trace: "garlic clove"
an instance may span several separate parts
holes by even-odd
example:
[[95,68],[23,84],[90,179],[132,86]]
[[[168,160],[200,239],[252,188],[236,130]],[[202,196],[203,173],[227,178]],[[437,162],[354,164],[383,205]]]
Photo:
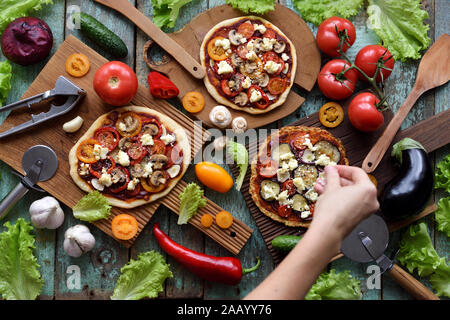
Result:
[[79,130],[83,124],[84,120],[79,116],[77,116],[77,117],[68,122],[64,123],[63,128],[64,131],[68,133],[73,133]]
[[214,149],[217,151],[220,151],[224,149],[226,145],[227,140],[226,136],[222,136],[215,138],[215,140],[213,142]]
[[247,127],[247,122],[245,118],[241,117],[237,117],[233,119],[232,124],[232,130],[236,133],[242,133],[246,131]]

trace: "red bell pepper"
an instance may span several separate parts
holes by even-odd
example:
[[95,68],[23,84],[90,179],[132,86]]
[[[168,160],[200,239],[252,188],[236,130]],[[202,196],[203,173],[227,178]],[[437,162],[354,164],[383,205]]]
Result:
[[153,71],[148,74],[148,79],[147,77],[149,88],[150,88],[150,92],[154,97],[162,99],[169,99],[175,97],[179,95],[179,90],[172,81],[163,75],[157,72]]
[[159,223],[156,223],[153,227],[153,232],[156,239],[161,247],[165,252],[188,270],[204,280],[222,283],[229,285],[236,285],[241,281],[242,276],[255,270],[259,267],[260,263],[259,257],[257,263],[254,267],[247,269],[242,269],[241,263],[239,259],[232,257],[217,257],[197,252],[182,246],[174,241],[159,228]]

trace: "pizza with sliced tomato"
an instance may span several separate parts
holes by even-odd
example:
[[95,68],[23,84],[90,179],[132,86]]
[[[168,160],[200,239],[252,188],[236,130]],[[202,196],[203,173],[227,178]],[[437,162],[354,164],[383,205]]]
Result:
[[97,190],[103,194],[111,205],[124,208],[133,208],[156,200],[166,195],[176,184],[181,178],[187,169],[190,161],[190,146],[187,135],[182,127],[170,118],[156,111],[145,107],[130,106],[116,109],[99,117],[73,147],[69,154],[70,174],[75,183],[83,190],[87,192]]
[[318,178],[324,179],[324,168],[328,165],[348,165],[345,148],[340,140],[327,131],[319,128],[299,126],[288,126],[281,129],[267,138],[265,142],[260,145],[258,153],[253,160],[251,166],[250,193],[254,202],[262,213],[274,220],[293,227],[308,227],[313,218],[315,205],[319,194],[313,189]]
[[293,84],[297,67],[297,58],[295,49],[293,44],[280,29],[265,19],[254,16],[246,16],[223,21],[212,28],[206,35],[201,46],[200,53],[201,62],[206,71],[204,82],[209,93],[221,104],[239,110],[254,114],[260,114],[268,112],[284,103]]

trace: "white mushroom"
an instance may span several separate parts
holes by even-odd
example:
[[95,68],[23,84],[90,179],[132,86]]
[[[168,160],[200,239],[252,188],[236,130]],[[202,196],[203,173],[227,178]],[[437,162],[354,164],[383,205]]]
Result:
[[286,43],[284,41],[280,40],[278,41],[274,44],[273,48],[276,53],[280,53],[284,52],[284,51],[286,47]]
[[218,127],[223,128],[227,127],[231,123],[232,119],[231,113],[230,112],[225,106],[219,105],[213,108],[210,113],[209,116],[211,122]]
[[83,124],[84,120],[79,116],[77,116],[77,117],[68,122],[64,123],[63,128],[64,131],[68,133],[73,133],[79,130]]
[[66,230],[64,237],[64,241],[63,246],[65,251],[69,256],[74,257],[80,257],[84,253],[92,250],[95,245],[95,238],[90,232],[89,228],[84,225],[79,224],[72,227]]
[[241,34],[237,33],[235,29],[233,29],[229,32],[228,37],[231,43],[232,44],[236,46],[241,45],[242,43],[242,39],[245,39]]
[[233,119],[232,124],[232,130],[236,133],[244,133],[247,128],[247,122],[245,118],[243,117],[237,117]]
[[245,92],[241,92],[241,93],[237,95],[234,99],[234,103],[241,106],[245,106],[248,102],[248,97],[246,93]]
[[31,221],[36,228],[41,229],[41,228],[54,229],[58,228],[63,223],[64,219],[64,213],[60,206],[59,202],[53,197],[48,196],[41,199],[34,201],[29,208],[29,212],[31,217]]

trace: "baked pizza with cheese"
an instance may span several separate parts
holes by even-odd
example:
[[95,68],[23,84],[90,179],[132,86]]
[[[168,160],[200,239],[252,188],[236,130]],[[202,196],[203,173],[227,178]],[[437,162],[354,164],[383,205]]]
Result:
[[130,106],[116,109],[99,117],[73,147],[69,154],[70,174],[75,183],[83,190],[87,192],[97,190],[103,194],[111,205],[124,208],[133,208],[156,200],[166,195],[182,177],[189,165],[191,152],[188,138],[183,128],[169,117],[146,107]]
[[268,137],[264,143],[260,145],[259,151],[253,160],[251,166],[250,193],[254,202],[264,214],[276,221],[283,223],[288,226],[297,227],[308,227],[314,215],[314,208],[319,194],[313,189],[317,178],[324,178],[324,166],[336,164],[348,165],[348,159],[342,142],[327,131],[319,128],[299,126],[289,126],[281,129],[276,133]]
[[205,36],[200,51],[200,58],[207,75],[204,79],[205,86],[210,94],[221,104],[239,110],[254,114],[266,113],[284,103],[293,84],[297,65],[297,58],[295,49],[293,44],[281,30],[265,19],[254,16],[246,16],[226,20],[213,27]]

